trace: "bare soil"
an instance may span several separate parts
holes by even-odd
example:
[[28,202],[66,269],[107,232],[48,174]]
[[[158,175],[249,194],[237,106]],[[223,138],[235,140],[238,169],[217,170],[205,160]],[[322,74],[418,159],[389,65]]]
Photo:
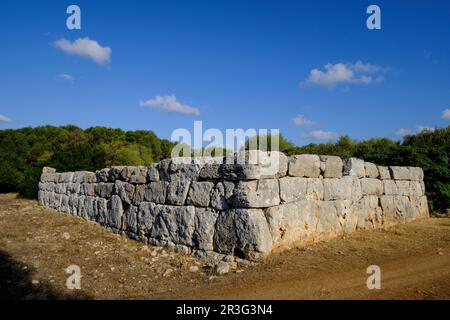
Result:
[[[386,230],[363,231],[342,237],[273,255],[265,261],[254,266],[236,269],[223,276],[214,276],[211,268],[201,260],[189,256],[150,246],[113,233],[100,226],[66,214],[40,208],[36,201],[20,199],[14,194],[0,194],[0,299],[450,299],[450,218],[431,218],[393,227]],[[81,269],[81,290],[69,290],[66,286],[67,275],[65,269],[71,265],[78,265]],[[366,270],[369,265],[378,265],[381,270],[381,290],[368,290],[366,285],[367,275]]]

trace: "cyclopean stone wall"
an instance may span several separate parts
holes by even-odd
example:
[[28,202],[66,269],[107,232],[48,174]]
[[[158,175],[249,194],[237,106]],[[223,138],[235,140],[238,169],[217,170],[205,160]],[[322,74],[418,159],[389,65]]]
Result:
[[[223,158],[180,158],[168,159],[147,167],[112,167],[93,172],[70,172],[58,173],[52,168],[44,168],[39,185],[39,201],[42,206],[64,212],[90,220],[148,243],[202,256],[214,253],[221,255],[232,255],[249,260],[257,260],[273,252],[363,229],[381,228],[429,216],[427,200],[424,194],[423,170],[415,167],[384,167],[353,158],[344,160],[334,156],[298,155],[287,157],[281,153],[256,153],[277,156],[276,169],[268,173],[267,162],[260,161],[255,164],[230,164],[229,156],[223,164]],[[231,162],[235,162],[239,154],[235,154]]]

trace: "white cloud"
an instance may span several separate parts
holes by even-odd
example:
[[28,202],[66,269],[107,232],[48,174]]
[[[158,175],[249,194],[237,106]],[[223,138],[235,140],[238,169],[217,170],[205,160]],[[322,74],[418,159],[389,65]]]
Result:
[[150,100],[144,101],[140,101],[139,105],[142,107],[147,107],[151,108],[164,110],[164,111],[181,113],[186,114],[200,115],[200,109],[181,103],[176,99],[174,94],[166,96],[157,96]]
[[79,38],[72,42],[68,40],[64,39],[59,40],[54,43],[55,47],[56,47],[66,53],[83,57],[88,58],[92,60],[98,64],[109,64],[110,60],[111,52],[111,47],[102,47],[97,41],[89,39],[88,37],[85,38]]
[[395,132],[395,135],[400,136],[398,137],[403,137],[407,135],[412,135],[413,133],[413,131],[409,129],[403,128],[400,129]]
[[387,71],[387,69],[379,66],[367,63],[363,63],[362,61],[358,61],[355,63],[339,63],[333,64],[329,63],[324,66],[324,70],[315,69],[311,70],[309,76],[299,85],[302,87],[318,85],[316,86],[332,87],[342,83],[349,84],[367,84],[381,82],[384,80],[383,74]]
[[330,131],[329,131],[318,130],[307,133],[300,134],[302,135],[300,136],[305,137],[310,138],[316,140],[333,140],[337,138],[338,134],[334,132]]
[[450,109],[446,108],[448,109],[444,109],[442,113],[442,118],[446,120],[450,120]]
[[299,115],[293,118],[293,120],[294,124],[298,127],[302,127],[315,126],[319,124],[315,122],[307,119],[302,115]]
[[73,82],[74,80],[73,76],[72,76],[68,74],[58,74],[57,77],[59,79],[70,82]]
[[428,131],[432,132],[436,130],[435,129],[434,127],[431,127],[419,125],[417,126],[416,126],[418,134],[419,133],[423,131]]
[[0,121],[7,122],[13,122],[11,121],[13,120],[8,117],[4,115],[2,115],[0,113]]

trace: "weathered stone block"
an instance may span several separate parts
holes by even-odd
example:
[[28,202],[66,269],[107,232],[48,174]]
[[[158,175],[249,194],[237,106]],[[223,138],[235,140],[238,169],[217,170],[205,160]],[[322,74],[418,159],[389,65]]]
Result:
[[291,202],[306,199],[307,185],[307,178],[299,177],[284,177],[279,179],[280,195],[281,201],[286,202]]
[[190,188],[187,197],[187,204],[188,204],[200,207],[205,207],[209,206],[210,200],[210,195],[211,191],[214,186],[214,183],[207,181],[198,182],[194,181],[190,184]]
[[97,184],[93,183],[81,183],[80,186],[80,193],[81,195],[90,196],[96,196],[96,192]]
[[409,167],[410,174],[411,180],[416,181],[422,181],[424,178],[424,174],[422,168],[418,167]]
[[112,196],[114,187],[114,183],[110,183],[100,182],[97,186],[97,195],[100,197],[105,198],[109,198]]
[[143,184],[139,184],[141,185],[136,185],[135,188],[132,200],[133,205],[138,206],[143,200],[144,202],[145,195],[146,189],[147,191],[147,186]]
[[365,167],[365,176],[368,178],[378,178],[380,174],[379,173],[378,167],[374,164],[369,162],[366,162],[364,163]]
[[391,179],[390,172],[388,168],[389,167],[382,166],[378,166],[379,176],[380,179],[385,180]]
[[155,182],[150,182],[147,186],[146,188],[144,197],[145,201],[153,202],[156,203],[160,204],[164,204],[166,200],[166,195],[169,182],[165,181],[159,181]]
[[121,181],[122,180],[116,180],[114,184],[113,191],[114,194],[119,196],[121,200],[128,204],[131,204],[132,202],[135,186],[129,183]]
[[264,180],[248,181],[242,181],[237,184],[234,194],[233,202],[236,208],[263,208],[272,206],[280,204],[279,188],[279,184],[277,179],[262,179]]
[[342,176],[343,166],[343,162],[341,158],[336,156],[329,156],[321,155],[320,158],[321,162],[323,165],[323,167],[321,171],[324,178],[341,178]]
[[412,181],[411,180],[410,185],[409,195],[415,197],[420,197],[424,195],[424,191],[422,189],[421,182],[419,181]]
[[411,175],[410,171],[408,167],[390,166],[389,169],[393,180],[409,180],[411,179]]
[[121,198],[117,195],[113,195],[109,201],[108,202],[108,206],[107,225],[112,228],[118,229],[122,229],[122,221],[123,211],[122,202]]
[[142,184],[146,183],[147,177],[147,167],[142,166],[138,166],[136,167],[130,167],[131,174],[130,175],[129,182],[133,184]]
[[231,199],[233,195],[234,187],[235,187],[233,182],[228,181],[224,181],[222,182],[218,182],[211,192],[211,196],[210,203],[211,207],[212,207],[218,210],[227,210],[229,207],[230,202],[231,204]]
[[73,178],[71,182],[73,181],[75,183],[95,183],[97,182],[97,178],[95,173],[86,171],[78,171],[73,173]]
[[361,178],[365,177],[365,165],[363,160],[355,158],[351,158],[343,160],[343,175],[348,176],[346,175],[355,176]]
[[202,250],[211,251],[214,249],[213,244],[214,239],[215,225],[217,220],[218,214],[215,210],[208,208],[195,208],[195,217],[193,239],[193,246]]
[[374,178],[363,178],[360,180],[361,184],[362,194],[365,195],[382,195],[384,190],[383,183],[382,181]]
[[316,155],[303,154],[301,155],[297,155],[291,156],[289,160],[288,171],[289,176],[291,176],[317,178],[320,176],[320,158]]
[[168,204],[175,205],[184,205],[186,200],[187,194],[189,190],[189,187],[191,182],[188,180],[183,180],[179,179],[181,180],[174,180],[170,182],[167,188],[167,196],[166,200]]
[[402,196],[409,196],[410,194],[410,181],[396,181],[396,183],[398,190],[398,194]]
[[115,180],[112,176],[110,172],[112,170],[109,168],[103,168],[105,169],[98,170],[95,172],[96,178],[98,182],[114,182]]
[[158,165],[156,164],[151,164],[147,169],[147,181],[150,182],[154,182],[159,181],[159,172]]
[[324,201],[337,200],[346,200],[352,198],[352,179],[347,179],[344,177],[342,178],[337,178],[325,179],[323,180],[324,190]]
[[321,178],[306,178],[307,182],[306,199],[315,200],[323,200],[324,198],[324,192],[323,179]]
[[124,230],[130,232],[134,234],[138,234],[137,219],[137,215],[138,209],[135,205],[130,205],[125,211],[123,215],[123,218]]
[[396,183],[395,180],[383,180],[384,186],[384,194],[387,195],[399,195],[399,191]]

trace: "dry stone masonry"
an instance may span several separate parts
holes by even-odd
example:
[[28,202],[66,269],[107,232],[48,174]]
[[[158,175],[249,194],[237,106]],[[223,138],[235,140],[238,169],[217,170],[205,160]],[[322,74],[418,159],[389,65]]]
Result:
[[[144,242],[202,256],[235,257],[255,261],[273,252],[348,233],[361,229],[381,228],[429,216],[424,187],[422,169],[414,167],[382,167],[356,158],[342,159],[334,156],[298,155],[287,157],[281,153],[252,152],[266,160],[251,164],[239,164],[239,157],[248,157],[249,152],[233,154],[230,165],[230,158],[180,158],[167,159],[147,167],[112,167],[93,172],[70,172],[58,173],[52,168],[44,167],[39,185],[39,201],[42,206],[74,215],[90,220]],[[276,170],[267,175],[268,155],[278,157]]]

